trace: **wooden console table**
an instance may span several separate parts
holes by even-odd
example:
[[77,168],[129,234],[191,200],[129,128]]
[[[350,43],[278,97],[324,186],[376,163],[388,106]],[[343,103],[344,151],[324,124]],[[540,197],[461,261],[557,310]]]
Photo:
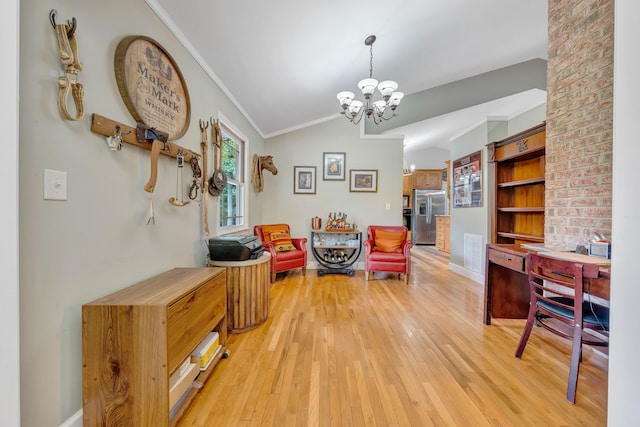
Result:
[[[88,427],[114,425],[174,427],[201,388],[192,386],[193,378],[181,373],[183,367],[190,366],[191,354],[212,330],[218,332],[221,346],[206,369],[198,372],[195,380],[203,385],[224,353],[227,336],[225,270],[221,268],[176,268],[83,305],[82,310],[82,345],[83,425]],[[170,388],[172,377],[178,377],[178,382],[185,381],[186,390],[183,395],[180,387]]]
[[241,261],[225,261],[209,260],[209,266],[226,267],[227,303],[227,324],[229,333],[240,333],[254,329],[264,323],[268,317],[270,304],[269,290],[270,282],[270,263],[271,255],[267,252],[263,252],[261,256],[256,259]]
[[543,256],[547,256],[600,265],[600,278],[590,280],[590,294],[606,300],[609,300],[610,276],[610,260],[567,252],[556,252],[538,251],[525,248],[518,244],[488,244],[486,248],[486,258],[484,304],[483,322],[490,326],[492,318],[526,319],[529,308],[530,296],[525,258],[528,252],[536,252]]

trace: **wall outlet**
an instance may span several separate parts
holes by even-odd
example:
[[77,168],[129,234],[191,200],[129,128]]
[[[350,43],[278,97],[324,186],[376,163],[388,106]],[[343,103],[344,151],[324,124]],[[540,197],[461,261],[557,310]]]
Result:
[[388,212],[391,208],[391,205],[388,201],[385,205],[385,208]]
[[44,200],[67,200],[67,173],[65,172],[46,169],[44,171]]

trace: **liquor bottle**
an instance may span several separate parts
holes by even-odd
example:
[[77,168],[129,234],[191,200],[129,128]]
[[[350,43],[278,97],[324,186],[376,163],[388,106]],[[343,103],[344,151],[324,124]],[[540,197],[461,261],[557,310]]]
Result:
[[327,250],[326,249],[323,256],[325,261],[329,261],[329,255]]

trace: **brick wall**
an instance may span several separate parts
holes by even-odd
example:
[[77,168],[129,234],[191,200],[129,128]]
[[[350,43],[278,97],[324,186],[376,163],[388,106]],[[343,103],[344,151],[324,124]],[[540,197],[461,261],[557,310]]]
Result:
[[613,48],[614,31],[614,0],[548,0],[549,25],[548,32],[546,177],[545,241],[549,243],[563,243],[573,246],[577,243],[586,243],[595,231],[611,236],[612,197]]

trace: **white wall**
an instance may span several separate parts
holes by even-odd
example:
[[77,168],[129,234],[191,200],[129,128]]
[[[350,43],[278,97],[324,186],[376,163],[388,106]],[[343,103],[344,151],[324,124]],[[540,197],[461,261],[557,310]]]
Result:
[[[482,152],[482,206],[478,207],[452,207],[450,214],[450,262],[454,270],[481,282],[482,271],[474,271],[465,268],[464,257],[464,234],[481,235],[481,248],[484,248],[487,238],[488,209],[487,204],[488,199],[486,146],[488,142],[488,126],[485,122],[452,140],[451,145],[451,162],[453,168],[455,160],[469,155],[477,151]],[[483,260],[477,262],[480,266],[484,265]],[[452,178],[448,183],[450,187],[453,183]],[[483,257],[482,250],[479,255]],[[453,194],[453,188],[450,193]]]
[[639,274],[636,266],[640,233],[638,223],[640,204],[636,186],[632,184],[637,178],[637,166],[640,155],[640,146],[638,142],[638,112],[637,103],[640,96],[640,84],[636,75],[639,66],[638,49],[640,42],[640,29],[637,24],[637,18],[640,14],[640,3],[635,0],[615,0],[614,118],[613,141],[613,210],[612,233],[613,248],[611,294],[611,333],[609,369],[608,424],[613,427],[624,427],[637,424],[640,417],[640,388],[640,365],[638,359],[640,352],[638,305],[640,294]]
[[4,370],[3,380],[0,389],[0,426],[20,426],[19,337],[19,286],[18,263],[18,120],[18,61],[19,1],[11,0],[0,3],[0,12],[6,19],[0,31],[0,38],[4,41],[3,46],[5,57],[4,66],[0,68],[0,77],[4,83],[4,101],[0,106],[0,127],[3,131],[3,155],[0,161],[0,177],[2,181],[5,204],[2,214],[0,248],[0,268],[3,273],[2,286],[0,286],[0,299],[3,303],[3,307],[0,311],[0,324],[2,328],[3,349],[0,353],[0,365]]
[[445,161],[450,160],[450,150],[434,147],[430,147],[422,150],[405,150],[404,155],[404,160],[406,164],[406,168],[408,168],[414,164],[416,169],[445,169],[446,167]]
[[[285,222],[290,224],[293,235],[310,239],[311,219],[315,216],[322,217],[323,228],[329,212],[346,212],[350,221],[354,219],[365,236],[368,224],[402,225],[402,138],[378,135],[361,138],[360,129],[341,117],[336,119],[290,133],[268,139],[265,143],[265,154],[273,155],[279,171],[277,177],[265,172],[265,189],[261,196],[263,211],[263,223]],[[349,169],[374,169],[378,171],[378,191],[374,193],[350,192]],[[293,166],[316,166],[316,194],[293,194]],[[345,152],[345,181],[323,180],[323,152]],[[309,261],[314,262],[313,256],[309,253]],[[386,210],[386,203],[390,203],[390,210]]]
[[[97,113],[130,125],[136,125],[119,94],[114,74],[114,52],[119,41],[127,35],[140,34],[153,38],[173,56],[183,75],[191,96],[191,121],[188,133],[175,143],[199,153],[201,138],[197,120],[224,113],[251,142],[249,155],[263,151],[264,142],[261,138],[166,27],[142,0],[114,0],[105,2],[22,0],[20,19],[20,202],[20,337],[21,377],[22,423],[26,426],[52,426],[60,424],[81,408],[81,305],[109,293],[177,266],[205,266],[206,249],[203,243],[202,210],[199,203],[193,202],[182,208],[171,206],[167,200],[176,194],[176,169],[174,159],[164,156],[159,159],[159,178],[154,193],[155,225],[146,225],[149,196],[142,188],[149,178],[150,164],[149,151],[128,144],[119,152],[109,151],[104,137],[91,132],[91,114]],[[56,81],[63,71],[57,53],[55,34],[48,17],[51,7],[57,8],[59,23],[74,17],[78,20],[76,33],[83,69],[78,78],[85,88],[85,118],[77,123],[61,119],[56,103]],[[43,172],[45,168],[68,172],[68,201],[43,201]],[[209,226],[217,220],[214,197],[209,199]],[[252,200],[253,216],[259,216],[260,200]],[[190,172],[185,170],[185,186],[191,183]]]
[[[508,127],[506,137],[517,133],[539,124],[546,119],[546,111],[547,105],[545,103],[539,106],[509,119],[507,123]],[[535,121],[535,123],[531,122]]]

